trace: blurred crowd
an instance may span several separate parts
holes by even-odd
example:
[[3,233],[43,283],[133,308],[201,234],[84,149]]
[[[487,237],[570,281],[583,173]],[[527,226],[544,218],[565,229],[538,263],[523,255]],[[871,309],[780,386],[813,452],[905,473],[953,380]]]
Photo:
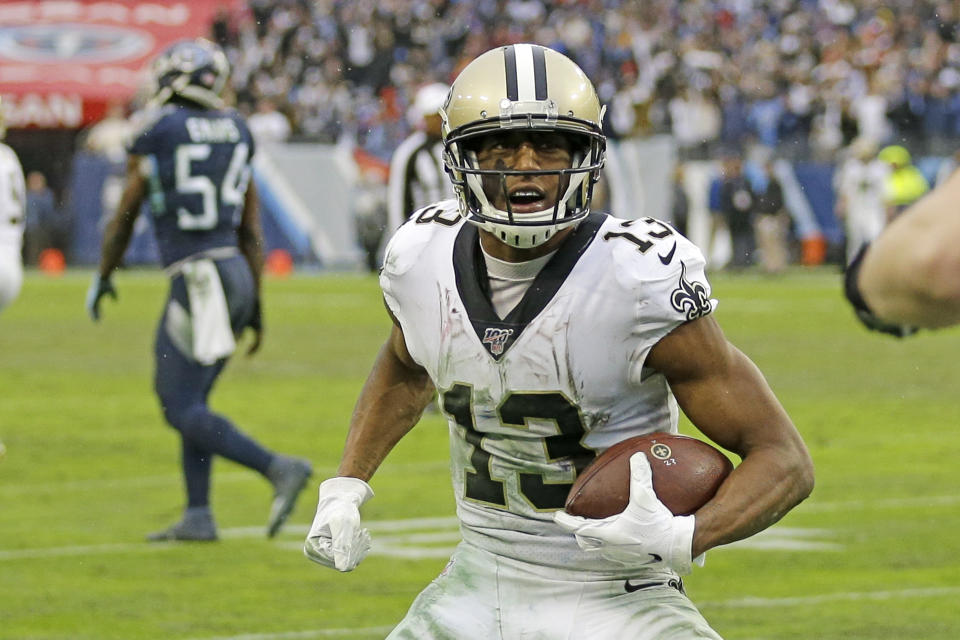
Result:
[[[672,219],[683,232],[694,201],[707,189],[713,227],[726,229],[731,237],[730,267],[758,265],[772,273],[797,260],[797,221],[788,219],[789,189],[780,189],[790,163],[809,161],[831,169],[836,215],[844,229],[846,253],[873,237],[900,210],[958,165],[960,144],[960,1],[896,0],[420,0],[249,0],[221,10],[211,27],[211,37],[226,50],[232,66],[230,91],[257,141],[301,141],[343,145],[362,164],[353,211],[373,263],[386,221],[386,169],[401,143],[426,127],[415,105],[417,92],[436,83],[449,84],[466,63],[496,45],[521,42],[545,44],[573,58],[593,80],[607,110],[603,125],[609,139],[643,138],[659,134],[671,135],[680,154],[672,199]],[[132,127],[122,104],[111,105],[106,118],[82,134],[81,146],[120,162]],[[53,245],[63,224],[39,222],[57,216],[35,213],[33,237],[40,247]],[[708,184],[683,177],[687,161],[717,160]],[[913,162],[931,160],[921,176]],[[842,246],[826,260],[843,261]],[[824,261],[816,254],[804,263]]]
[[414,125],[405,115],[418,87],[431,82],[449,82],[469,59],[498,44],[528,41],[548,45],[571,56],[595,82],[608,109],[607,132],[612,138],[672,133],[686,158],[711,157],[718,149],[753,142],[776,148],[779,157],[828,161],[858,136],[880,145],[896,142],[919,154],[949,154],[960,137],[960,13],[955,2],[895,0],[644,0],[250,0],[244,12],[220,14],[213,27],[213,38],[227,49],[233,68],[233,85],[240,109],[268,121],[275,138],[330,142],[346,139],[385,161]]

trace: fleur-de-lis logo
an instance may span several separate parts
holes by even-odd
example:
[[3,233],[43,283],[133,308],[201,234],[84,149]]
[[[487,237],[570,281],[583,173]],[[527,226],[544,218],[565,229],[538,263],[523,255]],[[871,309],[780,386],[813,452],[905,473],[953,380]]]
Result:
[[689,282],[685,276],[685,264],[681,261],[681,272],[678,287],[671,295],[671,303],[674,309],[683,314],[688,321],[708,314],[712,310],[705,286],[699,282]]
[[665,460],[671,457],[672,453],[671,449],[668,445],[661,443],[656,443],[651,447],[650,451],[654,457],[661,460]]

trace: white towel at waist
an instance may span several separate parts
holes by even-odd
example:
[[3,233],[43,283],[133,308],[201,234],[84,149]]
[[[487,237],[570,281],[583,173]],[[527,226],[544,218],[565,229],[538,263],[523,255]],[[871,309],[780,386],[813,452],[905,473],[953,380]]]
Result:
[[236,342],[232,331],[227,304],[219,274],[212,259],[199,259],[190,261],[182,265],[181,270],[184,277],[189,301],[192,330],[192,347],[194,359],[204,365],[209,365],[233,353],[236,347]]

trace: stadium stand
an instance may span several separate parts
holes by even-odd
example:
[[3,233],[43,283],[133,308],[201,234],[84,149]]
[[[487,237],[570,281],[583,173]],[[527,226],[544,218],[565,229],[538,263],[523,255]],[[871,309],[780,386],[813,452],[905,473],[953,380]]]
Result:
[[[880,147],[896,143],[909,151],[931,185],[954,163],[951,156],[960,139],[960,15],[952,2],[813,0],[710,0],[629,2],[625,0],[407,0],[250,0],[224,4],[212,17],[208,32],[228,52],[237,107],[249,116],[261,103],[270,102],[291,122],[290,143],[320,143],[352,152],[361,176],[383,171],[412,126],[404,116],[419,88],[431,82],[448,82],[468,59],[496,45],[527,41],[545,44],[570,56],[592,77],[608,110],[604,129],[625,167],[611,167],[609,203],[638,202],[634,189],[653,200],[640,215],[670,214],[671,171],[634,181],[635,161],[669,141],[671,159],[689,166],[684,181],[691,207],[690,236],[700,244],[712,242],[708,191],[724,150],[739,149],[749,166],[753,146],[770,147],[788,186],[785,193],[794,239],[833,246],[843,243],[843,232],[834,215],[833,174],[854,138],[871,139]],[[271,239],[303,257],[303,237],[311,230],[277,219]],[[79,201],[69,197],[70,170],[47,170],[61,200]],[[30,151],[31,139],[14,129],[10,141],[27,163],[44,156]],[[83,250],[67,257],[82,261]]]

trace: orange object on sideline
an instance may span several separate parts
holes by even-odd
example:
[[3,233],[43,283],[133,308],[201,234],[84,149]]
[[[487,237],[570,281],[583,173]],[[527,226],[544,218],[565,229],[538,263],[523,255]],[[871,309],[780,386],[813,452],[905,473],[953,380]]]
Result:
[[289,252],[282,249],[275,249],[269,253],[265,262],[266,272],[272,276],[283,277],[289,276],[294,271],[294,262]]
[[59,275],[63,273],[66,267],[66,263],[63,253],[57,249],[49,248],[42,251],[38,257],[38,265],[41,271],[50,275]]
[[827,243],[825,238],[821,235],[817,235],[802,240],[801,245],[802,250],[801,263],[806,266],[815,266],[823,264],[826,258],[827,250]]

